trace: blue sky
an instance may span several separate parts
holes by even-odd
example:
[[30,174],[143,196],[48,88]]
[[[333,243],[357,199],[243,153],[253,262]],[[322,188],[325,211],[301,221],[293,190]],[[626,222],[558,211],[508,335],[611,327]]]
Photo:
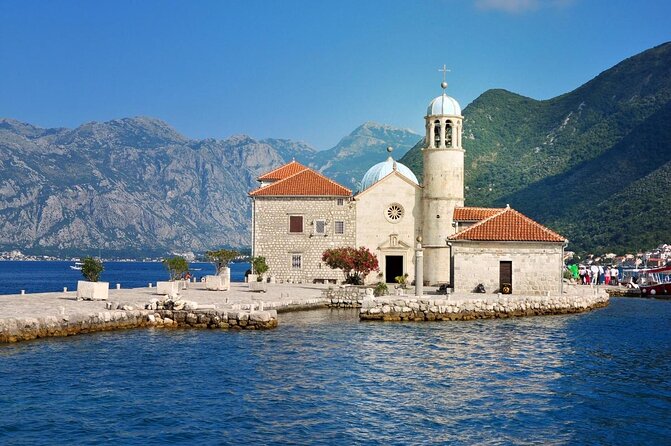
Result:
[[671,39],[671,1],[512,0],[260,1],[122,1],[0,0],[0,115],[47,127],[73,127],[88,121],[143,115],[163,119],[190,138],[223,137],[238,133],[303,140],[321,149],[328,148],[363,122],[372,120],[421,132],[426,104],[441,92],[439,66],[448,65],[448,93],[465,106],[489,88],[503,88],[538,99],[547,99],[574,89],[621,60]]

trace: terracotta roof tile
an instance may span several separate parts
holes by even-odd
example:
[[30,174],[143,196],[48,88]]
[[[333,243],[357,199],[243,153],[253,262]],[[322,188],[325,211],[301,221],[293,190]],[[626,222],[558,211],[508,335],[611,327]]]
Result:
[[479,221],[492,216],[504,210],[503,208],[494,208],[472,207],[459,207],[454,209],[454,214],[453,219],[456,221]]
[[464,230],[449,237],[452,240],[495,241],[528,241],[551,242],[565,242],[565,238],[526,216],[515,210],[510,208],[506,208]]
[[309,168],[306,168],[285,178],[250,192],[249,196],[352,196],[352,191]]
[[294,160],[289,163],[279,167],[257,178],[260,181],[267,181],[280,180],[288,177],[294,174],[303,171],[309,168],[299,163]]

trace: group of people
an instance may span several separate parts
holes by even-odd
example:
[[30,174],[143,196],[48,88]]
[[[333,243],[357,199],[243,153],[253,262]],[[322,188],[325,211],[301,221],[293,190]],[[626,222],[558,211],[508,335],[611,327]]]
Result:
[[616,267],[606,266],[605,268],[601,265],[593,264],[590,266],[581,265],[577,266],[576,264],[568,266],[574,278],[579,284],[588,285],[592,284],[597,285],[605,284],[606,285],[619,285],[619,272]]

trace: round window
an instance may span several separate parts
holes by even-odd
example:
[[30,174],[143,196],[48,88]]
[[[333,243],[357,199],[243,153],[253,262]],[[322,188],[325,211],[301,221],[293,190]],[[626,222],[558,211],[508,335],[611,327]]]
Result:
[[390,205],[386,210],[385,214],[388,220],[392,222],[398,222],[403,216],[404,212],[403,208],[400,204],[394,203]]

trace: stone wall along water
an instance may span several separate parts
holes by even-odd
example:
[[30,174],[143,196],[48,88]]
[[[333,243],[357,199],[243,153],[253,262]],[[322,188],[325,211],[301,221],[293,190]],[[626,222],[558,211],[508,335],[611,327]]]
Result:
[[196,310],[132,310],[104,311],[92,314],[78,314],[74,315],[0,319],[0,343],[15,342],[47,337],[68,336],[83,333],[145,327],[177,328],[244,329],[250,330],[271,329],[278,326],[277,310],[252,311],[244,310],[229,310],[225,311],[212,309]]
[[452,296],[440,299],[405,297],[390,297],[367,299],[363,301],[360,316],[360,320],[395,321],[443,321],[468,320],[492,318],[506,318],[513,317],[580,313],[607,306],[609,302],[608,296],[604,291],[586,295],[524,296],[491,296],[479,298],[456,298]]

